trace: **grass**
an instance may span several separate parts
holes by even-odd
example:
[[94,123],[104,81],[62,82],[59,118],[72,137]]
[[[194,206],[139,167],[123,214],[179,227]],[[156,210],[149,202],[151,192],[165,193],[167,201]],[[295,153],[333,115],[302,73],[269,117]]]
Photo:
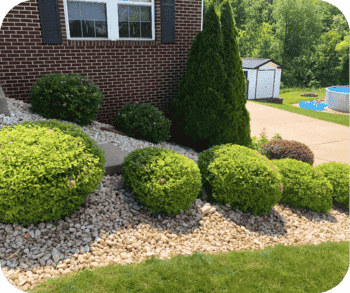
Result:
[[279,245],[266,247],[261,251],[236,251],[211,255],[197,253],[187,256],[175,256],[170,260],[148,259],[144,263],[123,266],[114,264],[106,267],[101,267],[75,272],[71,275],[48,281],[45,286],[40,285],[29,292],[94,292],[105,293],[116,292],[120,293],[131,292],[177,293],[182,292],[248,292],[325,292],[339,284],[346,274],[349,266],[349,242],[343,242],[335,243],[325,242],[318,245],[296,246],[289,246]]
[[[292,89],[281,89],[278,97],[283,98],[283,103],[279,104],[264,102],[260,102],[252,100],[248,100],[250,101],[261,104],[280,109],[299,114],[314,118],[321,120],[335,123],[346,126],[349,126],[349,115],[342,115],[323,112],[310,110],[296,107],[291,104],[296,104],[302,101],[312,101],[321,98],[325,98],[325,88],[314,89],[316,88],[306,89],[294,88]],[[313,93],[318,94],[318,97],[310,97],[300,96],[301,93]]]
[[[49,292],[59,293],[78,292],[97,292],[101,293],[108,292],[165,292],[169,293],[174,292],[250,292],[325,292],[337,286],[343,279],[349,267],[349,241],[340,242],[325,242],[318,245],[294,246],[279,245],[266,247],[261,251],[235,251],[210,255],[199,253],[187,256],[180,255],[164,260],[151,258],[142,263],[127,265],[114,264],[110,266],[87,269],[44,282],[28,292],[32,293]],[[262,104],[322,120],[349,126],[349,116],[324,113],[294,107],[290,105],[303,101],[310,101],[316,99],[312,97],[300,97],[300,93],[307,92],[318,93],[318,98],[324,97],[325,93],[324,89],[284,89],[280,91],[280,96],[284,99],[282,104],[277,104],[258,102]],[[252,148],[261,150],[261,145],[268,140],[263,134],[260,140],[255,139]]]

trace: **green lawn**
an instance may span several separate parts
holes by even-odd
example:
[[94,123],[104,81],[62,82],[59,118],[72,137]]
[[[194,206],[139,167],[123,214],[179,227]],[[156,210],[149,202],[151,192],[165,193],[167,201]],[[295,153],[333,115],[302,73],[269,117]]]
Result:
[[[279,104],[263,102],[253,101],[255,100],[248,100],[253,102],[285,110],[295,113],[326,121],[335,123],[346,126],[349,126],[349,115],[343,115],[327,113],[300,108],[291,105],[296,104],[302,101],[312,101],[321,98],[325,98],[325,88],[315,89],[303,89],[297,88],[295,89],[281,89],[278,97],[283,98],[283,103]],[[313,93],[318,94],[318,97],[311,97],[299,96],[303,93]]]
[[[265,248],[261,251],[236,251],[211,255],[197,253],[187,256],[176,256],[169,260],[150,259],[142,263],[122,266],[115,264],[78,272],[45,282],[26,292],[44,292],[75,292],[79,293],[88,292],[108,293],[115,292],[121,293],[126,292],[165,292],[169,293],[188,292],[198,293],[203,292],[237,292],[241,293],[264,292],[306,292],[315,293],[328,291],[339,284],[347,273],[349,266],[349,241],[341,242],[325,242],[318,245],[294,246],[287,246],[279,245]],[[292,90],[281,90],[280,97],[284,98],[283,104],[260,103],[267,105],[319,119],[349,126],[349,116],[323,113],[289,106],[300,101],[310,101],[316,99],[311,97],[300,97],[300,93],[307,92],[317,93],[319,98],[325,95],[325,89],[314,90],[310,89],[296,89]],[[259,150],[263,141],[258,141],[254,148]]]

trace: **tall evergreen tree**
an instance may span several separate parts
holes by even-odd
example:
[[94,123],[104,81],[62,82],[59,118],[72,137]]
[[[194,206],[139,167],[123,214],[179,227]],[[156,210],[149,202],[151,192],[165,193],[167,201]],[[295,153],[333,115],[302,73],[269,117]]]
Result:
[[178,92],[176,98],[172,104],[172,119],[171,132],[170,130],[172,140],[182,145],[188,141],[183,132],[184,127],[185,123],[184,106],[184,100],[186,96],[193,97],[194,93],[192,87],[185,86],[191,83],[198,79],[198,71],[199,63],[198,59],[201,36],[204,31],[199,31],[196,36],[192,44],[187,61],[187,64],[191,64],[191,66],[187,65],[185,74],[184,78],[179,81]]
[[[184,80],[180,81],[178,94],[173,103],[173,114],[172,124],[177,137],[181,137],[185,144],[200,152],[209,148],[215,145],[230,143],[248,145],[250,142],[246,135],[250,136],[249,113],[244,111],[245,98],[244,94],[245,90],[245,80],[242,68],[242,61],[238,55],[237,65],[232,61],[233,67],[236,71],[230,71],[231,76],[229,80],[225,71],[224,58],[230,59],[234,58],[234,55],[224,54],[223,38],[220,21],[220,11],[215,1],[211,1],[205,12],[203,31],[197,34],[189,54]],[[239,133],[242,129],[247,130],[247,124],[240,128],[237,124],[240,120],[248,124],[248,134],[244,131]],[[236,98],[234,90],[237,89],[239,93],[243,93],[244,100]],[[231,22],[232,25],[232,9],[231,11]],[[236,50],[238,50],[236,42]]]
[[179,82],[179,91],[173,103],[173,112],[172,127],[176,133],[175,137],[181,137],[186,144],[199,152],[208,148],[209,140],[214,138],[217,134],[224,126],[221,120],[225,106],[222,91],[225,84],[226,75],[224,69],[221,53],[223,46],[219,13],[213,2],[209,6],[205,13],[203,31],[197,34],[189,54],[184,81]]
[[222,139],[227,141],[231,141],[238,145],[247,146],[251,144],[250,129],[250,116],[245,106],[247,100],[245,95],[246,83],[242,65],[242,59],[239,52],[237,37],[238,35],[235,25],[235,21],[233,15],[233,10],[229,1],[225,0],[221,6],[221,25],[223,37],[223,43],[224,47],[223,54],[224,66],[227,76],[226,85],[224,89],[224,95],[227,103],[230,107],[227,108],[227,116],[231,122],[225,130]]

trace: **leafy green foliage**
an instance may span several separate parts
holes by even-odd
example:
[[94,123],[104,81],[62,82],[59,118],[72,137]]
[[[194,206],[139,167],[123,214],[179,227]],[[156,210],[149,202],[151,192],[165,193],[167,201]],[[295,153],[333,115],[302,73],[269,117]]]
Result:
[[103,170],[104,175],[106,171],[105,165],[106,161],[105,156],[105,151],[102,150],[92,138],[79,127],[68,123],[57,121],[56,119],[44,121],[31,121],[27,122],[25,121],[21,124],[29,128],[35,125],[39,125],[39,126],[48,128],[53,129],[57,128],[63,133],[71,136],[72,137],[78,137],[83,139],[84,145],[84,151],[92,155],[99,160],[95,166]]
[[349,209],[349,166],[343,163],[335,162],[328,162],[330,163],[325,163],[318,165],[313,168],[314,170],[319,171],[328,179],[331,184],[333,188],[333,197],[339,202],[345,204]]
[[332,200],[333,189],[331,184],[324,176],[321,172],[304,162],[288,158],[278,160],[274,160],[273,163],[279,170],[283,177],[283,192],[281,202],[297,208],[303,207],[304,208],[308,208],[317,212],[318,213],[322,212],[327,213],[329,212],[333,205]]
[[305,162],[312,166],[314,162],[314,155],[310,148],[306,145],[297,141],[293,141],[278,139],[276,140],[272,140],[265,143],[262,147],[262,151],[269,159],[278,160],[284,158],[289,158]]
[[122,131],[126,134],[132,137],[137,138],[142,138],[148,141],[150,141],[156,144],[162,141],[168,140],[169,136],[170,126],[170,122],[166,120],[162,112],[158,108],[146,103],[141,104],[128,104],[123,107],[115,118],[114,122],[115,128]]
[[198,159],[198,163],[202,176],[202,180],[203,186],[208,195],[208,200],[220,204],[230,204],[232,210],[238,209],[244,212],[251,212],[255,214],[261,215],[272,210],[270,208],[277,204],[281,196],[283,190],[282,177],[279,172],[267,158],[255,151],[243,146],[229,144],[224,145],[215,146],[200,153]]
[[[299,1],[290,0],[274,1],[257,0],[253,1],[243,0],[229,0],[234,11],[234,17],[238,30],[238,39],[240,55],[246,58],[269,58],[284,66],[281,81],[281,87],[311,87],[330,86],[322,83],[328,80],[323,77],[342,78],[337,82],[332,81],[333,85],[338,84],[348,85],[348,61],[343,63],[344,69],[340,70],[339,63],[335,66],[338,70],[333,69],[331,74],[324,65],[325,62],[332,62],[332,58],[328,60],[318,60],[318,57],[314,57],[322,36],[328,32],[336,32],[343,38],[349,35],[349,26],[342,12],[334,6],[324,1],[311,1],[307,0]],[[225,0],[212,1],[204,0],[204,10],[205,12],[213,1],[219,10],[224,6]],[[344,54],[338,54],[342,58],[349,58]],[[314,68],[318,61],[321,68]],[[329,51],[326,55],[334,53]]]
[[[341,35],[336,32],[329,32],[322,35],[316,48],[316,52],[312,57],[313,63],[313,67],[311,67],[312,73],[312,79],[319,81],[319,84],[322,85],[328,86],[337,84],[338,76],[337,67],[339,63],[339,53],[335,49],[338,43],[341,42]],[[327,74],[324,73],[327,71]]]
[[132,188],[132,192],[141,203],[155,213],[167,213],[176,214],[183,210],[187,210],[198,196],[201,189],[201,177],[199,169],[196,163],[192,160],[182,155],[170,150],[156,147],[145,147],[147,148],[138,149],[130,153],[124,160],[122,175],[126,186]]
[[95,84],[94,84],[85,77],[75,74],[70,73],[66,75],[56,74],[49,74],[42,77],[37,80],[36,84],[34,84],[30,93],[32,107],[32,111],[35,111],[46,118],[52,118],[61,119],[74,122],[81,126],[92,123],[92,121],[96,120],[96,115],[102,104],[102,94]]
[[339,80],[337,84],[340,85],[348,85],[349,83],[349,36],[345,36],[343,41],[336,45],[335,50],[342,56],[339,59],[341,63],[339,67],[337,68],[339,71]]
[[0,156],[8,158],[2,161],[0,183],[1,190],[0,205],[0,217],[4,223],[17,223],[22,220],[25,225],[29,222],[39,222],[57,220],[76,211],[83,203],[90,193],[94,191],[96,186],[103,176],[103,170],[95,166],[98,160],[88,153],[84,153],[83,139],[79,137],[72,137],[57,129],[50,129],[45,127],[37,126],[30,128],[18,124],[13,127],[4,128],[0,130]]

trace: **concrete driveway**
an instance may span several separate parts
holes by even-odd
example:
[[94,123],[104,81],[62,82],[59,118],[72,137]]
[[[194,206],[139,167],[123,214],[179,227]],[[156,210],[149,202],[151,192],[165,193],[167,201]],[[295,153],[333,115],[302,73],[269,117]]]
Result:
[[265,126],[266,138],[271,139],[277,133],[281,134],[282,139],[293,140],[306,144],[314,153],[314,162],[313,166],[328,162],[340,162],[349,165],[349,127],[330,122],[324,121],[283,110],[247,101],[246,107],[250,114],[251,119],[250,123],[251,133],[251,137],[256,136],[259,140]]

